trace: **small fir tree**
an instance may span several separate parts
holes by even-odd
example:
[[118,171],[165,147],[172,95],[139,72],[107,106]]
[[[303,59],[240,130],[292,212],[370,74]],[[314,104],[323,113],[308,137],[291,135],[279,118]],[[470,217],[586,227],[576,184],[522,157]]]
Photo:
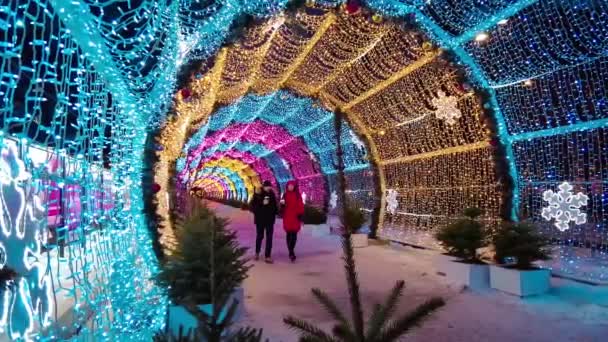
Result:
[[465,218],[459,219],[455,222],[440,229],[436,235],[437,239],[447,251],[449,255],[456,256],[466,262],[473,263],[481,263],[476,253],[477,249],[483,247],[486,239],[486,233],[483,225],[475,219],[482,213],[478,208],[469,208],[464,210],[464,214]]
[[346,230],[352,234],[357,234],[365,223],[366,220],[363,212],[354,202],[348,201],[344,208],[343,213],[341,218],[342,224]]
[[[157,281],[168,289],[169,296],[176,304],[184,306],[198,321],[197,335],[202,336],[209,342],[219,342],[232,322],[238,305],[236,301],[228,302],[235,288],[239,286],[246,277],[249,268],[244,257],[247,249],[239,246],[237,240],[236,233],[227,229],[227,220],[217,217],[211,210],[199,204],[194,207],[189,215],[178,219],[176,223],[177,247],[167,259],[157,277]],[[211,304],[211,314],[207,314],[198,308],[203,304]]]
[[550,259],[550,255],[547,249],[548,241],[539,234],[535,226],[529,223],[516,223],[504,222],[492,238],[495,250],[495,261],[500,264],[504,264],[507,258],[514,258],[515,262],[514,266],[518,269],[525,270],[534,268],[533,262],[539,260],[546,260]]

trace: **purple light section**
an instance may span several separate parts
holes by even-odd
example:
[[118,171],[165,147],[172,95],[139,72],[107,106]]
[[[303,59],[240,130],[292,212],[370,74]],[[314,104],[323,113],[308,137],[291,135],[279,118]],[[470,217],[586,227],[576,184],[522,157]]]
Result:
[[217,131],[205,138],[203,142],[190,152],[188,158],[188,164],[197,155],[210,148],[220,143],[234,143],[240,141],[263,144],[268,150],[276,150],[279,156],[287,161],[291,166],[298,165],[292,171],[295,178],[300,178],[313,175],[319,172],[321,169],[317,162],[311,161],[310,152],[302,140],[293,136],[286,130],[280,126],[269,124],[263,121],[256,121],[248,124],[238,123],[229,126],[223,130]]

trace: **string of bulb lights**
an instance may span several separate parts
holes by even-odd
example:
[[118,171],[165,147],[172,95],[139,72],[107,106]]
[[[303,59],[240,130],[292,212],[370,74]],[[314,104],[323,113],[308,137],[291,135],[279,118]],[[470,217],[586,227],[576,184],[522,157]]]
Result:
[[[480,206],[488,223],[506,218],[533,220],[557,246],[554,270],[589,279],[607,280],[605,267],[586,272],[580,265],[606,258],[608,201],[606,87],[608,28],[607,3],[593,0],[424,1],[420,0],[310,1],[295,9],[288,0],[139,2],[46,0],[15,0],[0,8],[1,179],[0,270],[12,275],[8,281],[15,291],[3,291],[0,300],[0,332],[12,339],[48,340],[73,338],[75,334],[98,341],[148,340],[163,327],[167,297],[152,282],[162,251],[154,243],[173,244],[170,223],[159,233],[144,214],[147,198],[156,195],[159,214],[168,217],[172,168],[195,170],[192,183],[216,197],[247,198],[253,185],[272,171],[278,188],[293,177],[322,192],[308,194],[314,204],[328,203],[336,183],[331,113],[337,111],[344,113],[349,192],[371,213],[379,206],[379,235],[389,239],[431,245],[432,230],[456,216],[464,206]],[[587,197],[585,223],[547,221],[541,212],[552,205],[543,195],[566,184]],[[289,133],[286,144],[265,145],[247,136],[270,137],[269,133],[255,130],[254,120]],[[218,142],[198,155],[191,155],[210,135],[240,124],[236,140]],[[152,185],[141,181],[150,167],[142,158],[151,149],[158,154]],[[208,60],[184,82],[177,76],[198,60]],[[244,163],[235,152],[248,153],[264,162]],[[309,150],[287,161],[283,157],[300,148]],[[157,146],[145,139],[160,128]],[[224,110],[234,110],[228,121],[219,119]],[[249,25],[239,24],[247,14],[255,18]],[[210,159],[229,167],[204,166]],[[59,319],[65,314],[74,318],[66,323]],[[283,109],[285,121],[276,119]]]

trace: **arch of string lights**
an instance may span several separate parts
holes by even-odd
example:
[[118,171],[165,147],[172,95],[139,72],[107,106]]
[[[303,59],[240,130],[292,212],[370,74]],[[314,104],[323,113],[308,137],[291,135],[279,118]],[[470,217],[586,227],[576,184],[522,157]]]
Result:
[[[333,113],[322,108],[310,99],[297,97],[287,91],[279,91],[265,96],[248,95],[236,103],[222,108],[214,113],[206,125],[199,130],[187,143],[187,156],[178,171],[181,179],[190,183],[196,182],[198,178],[190,177],[193,169],[199,168],[210,158],[220,159],[227,156],[241,160],[253,167],[263,180],[270,180],[276,190],[283,187],[288,180],[295,179],[299,181],[301,190],[306,196],[309,203],[324,207],[328,198],[325,177],[336,172],[335,143],[332,137],[333,127]],[[346,173],[369,169],[369,164],[365,158],[367,153],[358,136],[345,123],[342,132],[344,151],[345,169]],[[260,149],[253,154],[242,148],[254,148],[259,145]],[[279,171],[279,177],[275,177],[273,170],[282,169],[286,171]],[[281,178],[282,173],[287,175]],[[207,133],[203,135],[198,132]]]
[[249,175],[253,173],[249,170],[244,170],[245,166],[241,165],[235,166],[234,164],[230,166],[220,166],[206,167],[199,171],[198,174],[199,179],[194,183],[194,188],[198,188],[199,184],[204,184],[203,181],[208,178],[218,177],[226,181],[223,194],[223,198],[235,199],[238,200],[245,201],[253,190],[254,184]]
[[[606,4],[597,1],[525,0],[482,3],[437,1],[370,0],[349,2],[339,11],[323,11],[343,1],[307,1],[306,10],[283,14],[246,28],[239,39],[211,52],[215,55],[212,67],[194,74],[191,83],[177,97],[178,118],[168,125],[172,130],[185,122],[183,134],[166,135],[160,140],[182,148],[167,152],[167,162],[194,150],[185,142],[188,130],[199,136],[194,141],[204,141],[214,116],[231,117],[235,112],[225,109],[243,102],[258,105],[283,88],[300,95],[319,98],[323,109],[344,111],[355,131],[369,146],[370,159],[378,166],[370,182],[378,182],[383,193],[380,216],[380,234],[387,238],[435,247],[432,230],[458,215],[464,206],[480,206],[491,225],[503,218],[532,220],[562,248],[554,266],[567,273],[584,273],[583,277],[606,278],[604,271],[582,271],[580,267],[595,250],[606,250],[606,194],[603,139],[603,129],[606,125],[605,94],[598,88],[604,75]],[[590,197],[587,203],[564,216],[550,213],[558,206],[543,197],[545,192],[556,190],[564,182],[574,185],[574,192]],[[407,40],[409,33],[381,27],[388,18],[415,27],[440,50]],[[262,112],[249,111],[232,118],[239,122],[249,122]],[[446,125],[437,124],[430,118],[443,116]],[[462,69],[466,78],[451,77]],[[366,5],[376,13],[361,10],[359,5]],[[478,124],[489,116],[493,122]],[[217,104],[230,106],[215,111]],[[449,118],[450,110],[461,115]],[[543,218],[543,208],[549,210]]]
[[[230,104],[253,89],[268,94],[286,86],[303,95],[319,97],[325,107],[345,110],[353,129],[365,138],[382,190],[381,234],[394,240],[407,240],[410,232],[436,226],[441,216],[454,217],[462,204],[481,204],[491,220],[503,204],[496,194],[507,189],[506,183],[495,181],[492,139],[469,118],[480,112],[468,91],[458,90],[447,69],[430,67],[439,58],[436,50],[414,49],[404,35],[376,28],[373,24],[388,18],[412,23],[465,70],[472,87],[488,93],[482,104],[496,122],[496,135],[505,152],[507,173],[513,178],[510,218],[532,219],[561,246],[555,267],[561,271],[596,280],[608,278],[605,268],[586,269],[590,254],[602,259],[607,244],[608,198],[606,77],[608,68],[607,2],[588,0],[538,0],[472,1],[373,0],[361,1],[378,15],[357,14],[357,4],[350,0],[347,14],[318,15],[300,11],[295,20],[303,25],[275,23],[265,32],[278,40],[255,39],[256,31],[243,31],[243,50],[220,49],[243,14],[272,20],[289,5],[289,0],[159,1],[124,1],[12,0],[0,6],[0,84],[2,123],[0,267],[6,279],[0,292],[0,333],[11,339],[41,339],[149,340],[154,331],[163,327],[166,298],[149,280],[157,271],[157,260],[152,245],[155,229],[148,230],[142,198],[147,189],[140,184],[146,129],[162,126],[160,159],[155,172],[162,190],[167,190],[168,167],[182,155],[188,133],[204,127],[216,103]],[[223,67],[238,69],[234,56],[245,52],[257,43],[270,57],[294,53],[286,65],[262,63],[262,82],[251,82],[251,74],[225,80]],[[163,117],[171,104],[178,69],[190,60],[214,57],[214,66],[191,86],[191,101],[178,96],[175,116],[165,123]],[[457,97],[462,116],[451,131],[433,124],[425,114],[447,101],[437,90]],[[565,182],[563,194],[575,193],[585,218],[571,221],[551,211],[556,190]],[[319,60],[324,33],[331,35],[334,48],[356,47],[335,56],[328,73],[305,64],[306,50]],[[373,56],[388,46],[378,35],[393,39],[392,60],[380,68]],[[302,38],[292,41],[294,50],[281,50],[277,44],[290,30]],[[372,68],[365,79],[335,78],[334,69],[362,76],[364,66]],[[313,7],[323,10],[344,3],[338,0],[316,0]],[[241,141],[235,146],[262,154],[262,148]],[[380,87],[388,88],[402,100],[373,93]],[[350,177],[349,186],[365,188],[364,177]],[[216,179],[216,191],[238,186]],[[331,25],[351,25],[342,37]],[[277,155],[265,159],[279,171]],[[168,204],[160,200],[160,213],[168,213]],[[285,169],[277,181],[293,176]]]

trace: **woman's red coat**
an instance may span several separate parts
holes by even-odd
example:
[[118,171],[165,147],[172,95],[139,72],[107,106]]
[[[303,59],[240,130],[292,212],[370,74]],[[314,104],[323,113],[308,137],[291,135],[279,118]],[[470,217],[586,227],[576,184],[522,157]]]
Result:
[[304,213],[304,205],[301,197],[297,191],[286,191],[284,196],[285,204],[283,216],[283,227],[286,232],[299,232],[301,228],[301,223],[298,217]]

